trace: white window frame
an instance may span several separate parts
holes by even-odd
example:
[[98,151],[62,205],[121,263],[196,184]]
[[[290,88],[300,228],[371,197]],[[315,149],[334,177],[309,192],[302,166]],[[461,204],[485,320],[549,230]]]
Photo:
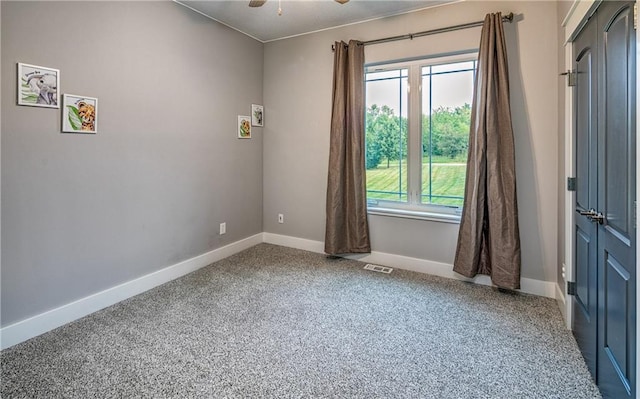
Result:
[[[477,49],[463,53],[434,55],[403,61],[380,62],[365,65],[365,73],[378,72],[389,70],[408,69],[408,102],[407,161],[408,168],[407,175],[407,202],[402,202],[376,199],[372,200],[367,199],[368,214],[453,223],[459,223],[463,207],[421,203],[422,143],[422,128],[421,124],[422,106],[422,67],[470,61],[477,61],[478,54]],[[419,88],[413,91],[412,88]]]

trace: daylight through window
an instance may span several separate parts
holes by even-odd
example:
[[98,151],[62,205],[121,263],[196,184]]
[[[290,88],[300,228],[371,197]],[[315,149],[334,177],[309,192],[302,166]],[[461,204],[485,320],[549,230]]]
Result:
[[386,208],[442,214],[453,214],[460,213],[463,202],[473,86],[476,63],[476,54],[462,56],[415,61],[408,63],[370,66],[365,70],[366,102],[365,140],[366,146],[366,175],[368,207],[377,209]]

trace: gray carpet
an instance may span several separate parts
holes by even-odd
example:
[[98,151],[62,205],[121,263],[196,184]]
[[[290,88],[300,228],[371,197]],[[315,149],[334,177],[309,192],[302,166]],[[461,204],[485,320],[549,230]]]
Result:
[[259,398],[339,397],[344,398],[600,398],[598,391],[589,375],[570,332],[565,329],[555,301],[545,298],[501,293],[491,288],[396,269],[391,275],[362,270],[362,262],[326,259],[323,255],[265,244],[261,244],[196,272],[1,352],[1,398]]

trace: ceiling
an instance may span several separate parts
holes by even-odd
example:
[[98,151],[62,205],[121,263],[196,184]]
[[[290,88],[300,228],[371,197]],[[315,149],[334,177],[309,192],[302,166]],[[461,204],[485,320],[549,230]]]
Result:
[[340,26],[396,15],[457,1],[458,0],[351,0],[347,3],[342,5],[332,0],[281,0],[282,15],[278,16],[279,0],[269,0],[260,8],[249,8],[249,0],[219,0],[199,1],[173,0],[178,3],[256,39],[262,42],[267,42]]

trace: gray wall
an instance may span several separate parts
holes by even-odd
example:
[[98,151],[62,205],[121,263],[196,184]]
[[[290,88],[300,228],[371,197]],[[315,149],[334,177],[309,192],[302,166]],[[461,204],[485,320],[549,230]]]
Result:
[[[515,12],[520,22],[505,26],[511,72],[511,100],[514,123],[523,261],[523,277],[556,282],[558,233],[557,219],[558,187],[558,91],[557,14],[555,2],[508,2],[478,1],[460,3],[265,44],[264,83],[264,99],[268,121],[265,131],[264,154],[264,226],[266,232],[323,241],[332,79],[332,54],[329,47],[336,40],[360,39],[366,40],[452,25],[483,19],[487,12]],[[373,250],[448,263],[453,261],[458,225],[370,215]],[[478,48],[480,28],[465,30],[399,42],[366,47],[366,63]],[[285,224],[277,224],[277,213],[285,213]]]
[[[237,114],[250,115],[250,103],[262,103],[263,44],[170,2],[1,2],[2,65],[1,152],[2,172],[2,251],[1,322],[4,326],[222,246],[262,231],[262,132],[255,128],[253,140],[236,139]],[[61,92],[99,97],[98,135],[60,134],[61,110],[16,106],[16,65],[17,61],[61,69]],[[219,222],[227,222],[227,235],[218,236]]]

